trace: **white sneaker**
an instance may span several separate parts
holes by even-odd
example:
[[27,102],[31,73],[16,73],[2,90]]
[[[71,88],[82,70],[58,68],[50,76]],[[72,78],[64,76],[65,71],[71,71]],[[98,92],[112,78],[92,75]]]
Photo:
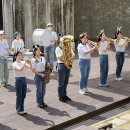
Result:
[[79,92],[80,94],[84,95],[85,93],[84,89],[80,89]]
[[124,80],[124,77],[119,77],[123,80]]
[[85,93],[92,93],[92,91],[90,89],[86,88],[84,88]]
[[119,81],[124,80],[122,78],[124,77],[120,78],[122,77],[118,78],[115,78],[115,80]]
[[98,86],[100,87],[104,87],[102,86],[104,85],[99,83]]

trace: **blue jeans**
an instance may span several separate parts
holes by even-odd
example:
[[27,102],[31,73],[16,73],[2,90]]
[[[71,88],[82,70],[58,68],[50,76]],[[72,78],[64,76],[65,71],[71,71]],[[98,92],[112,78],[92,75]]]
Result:
[[45,79],[40,76],[36,75],[35,75],[34,79],[36,86],[36,98],[37,104],[39,104],[40,105],[44,103],[44,99],[46,87]]
[[54,70],[53,69],[54,65],[54,49],[55,45],[51,45],[47,47],[44,47],[44,53],[46,53],[48,55],[45,57],[46,59],[50,64],[50,69]]
[[27,83],[25,77],[15,77],[15,85],[14,85],[16,92],[16,110],[17,112],[21,112],[24,111],[24,100],[26,96],[27,87]]
[[58,63],[58,67],[57,65],[58,71],[58,96],[61,97],[67,96],[67,87],[69,80],[70,73],[70,69],[67,68],[64,64],[65,63]]
[[3,84],[8,82],[9,74],[8,66],[8,62],[7,59],[0,59],[0,84]]
[[125,55],[124,57],[125,52],[116,52],[116,65],[117,63],[116,70],[116,77],[119,78],[121,77],[121,73],[125,59]]
[[90,59],[79,59],[79,63],[80,73],[80,89],[87,88],[88,83],[88,79],[90,71],[91,63],[90,64]]
[[108,55],[100,55],[100,84],[102,85],[107,84],[107,80],[109,67],[108,62]]

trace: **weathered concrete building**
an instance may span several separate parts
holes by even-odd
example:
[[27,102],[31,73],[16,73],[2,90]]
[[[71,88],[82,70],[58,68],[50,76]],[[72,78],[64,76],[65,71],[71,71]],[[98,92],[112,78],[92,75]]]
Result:
[[129,31],[130,23],[130,1],[128,0],[73,0],[2,0],[0,4],[2,7],[0,11],[0,28],[2,28],[6,31],[6,35],[8,39],[10,44],[13,38],[13,32],[17,30],[22,33],[23,36],[27,47],[31,47],[32,45],[32,35],[33,31],[37,28],[46,28],[46,23],[51,22],[55,25],[55,29],[57,33],[62,33],[67,34],[65,33],[69,32],[73,35],[75,35],[75,39],[78,39],[78,35],[82,32],[87,31],[90,39],[96,39],[97,34],[102,28],[105,29],[106,33],[108,36],[112,36],[117,26],[122,26],[123,28],[122,30],[125,36],[130,36],[130,29]]

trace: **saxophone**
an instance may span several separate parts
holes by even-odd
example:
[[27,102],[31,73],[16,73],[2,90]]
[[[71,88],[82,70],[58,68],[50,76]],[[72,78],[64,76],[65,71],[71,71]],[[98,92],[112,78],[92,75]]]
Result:
[[63,58],[62,59],[64,62],[65,66],[69,69],[73,68],[72,67],[73,62],[72,57],[72,52],[73,52],[71,47],[71,43],[74,38],[74,37],[70,35],[67,35],[60,38],[60,43],[62,50],[63,54]]

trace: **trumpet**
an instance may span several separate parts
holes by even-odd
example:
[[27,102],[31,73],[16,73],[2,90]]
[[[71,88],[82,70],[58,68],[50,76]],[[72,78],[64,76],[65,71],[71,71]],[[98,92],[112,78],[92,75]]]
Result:
[[106,41],[109,42],[110,42],[114,43],[115,41],[116,40],[108,37],[106,37]]
[[130,42],[130,38],[126,37],[121,37],[124,39],[128,42]]
[[91,48],[86,52],[84,53],[86,54],[91,53],[96,50],[97,50],[97,49],[100,45],[97,43],[90,40],[86,40],[86,44],[87,42],[89,44]]

